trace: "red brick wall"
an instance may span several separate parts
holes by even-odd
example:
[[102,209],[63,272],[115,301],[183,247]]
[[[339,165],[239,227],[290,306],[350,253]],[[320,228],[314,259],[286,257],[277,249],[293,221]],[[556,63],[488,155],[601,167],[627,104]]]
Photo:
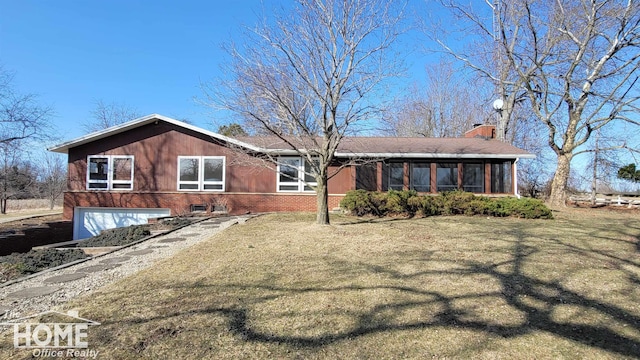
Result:
[[[189,213],[191,204],[206,204],[210,206],[214,204],[225,204],[230,213],[235,214],[266,212],[291,211],[316,211],[316,197],[314,193],[308,194],[295,194],[275,193],[261,194],[239,193],[190,193],[174,192],[152,193],[126,192],[68,192],[64,194],[64,206],[63,219],[72,220],[74,207],[111,207],[134,208],[166,208],[171,209],[171,215],[179,215]],[[329,195],[329,209],[337,208],[344,195]]]
[[495,125],[490,125],[486,124],[484,125],[479,125],[468,131],[464,135],[465,138],[471,138],[480,137],[485,138],[492,139],[496,137],[496,129]]

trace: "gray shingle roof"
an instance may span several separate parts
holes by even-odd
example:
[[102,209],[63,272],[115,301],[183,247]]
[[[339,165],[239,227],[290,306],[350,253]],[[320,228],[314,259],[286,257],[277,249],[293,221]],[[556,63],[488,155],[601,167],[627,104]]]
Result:
[[[413,138],[405,137],[347,137],[342,140],[338,147],[336,155],[340,157],[399,157],[416,158],[421,157],[456,158],[534,158],[535,155],[506,143],[493,139],[489,140],[481,138],[431,138],[417,137]],[[265,136],[263,137],[246,137],[238,138],[240,141],[270,150],[285,149],[293,150],[292,146],[276,136]],[[315,147],[311,140],[305,143],[303,139],[291,138],[290,142],[300,148],[311,149]]]
[[[501,141],[478,138],[438,138],[378,137],[345,137],[339,145],[335,155],[339,157],[421,158],[535,158],[535,155]],[[263,136],[231,138],[157,114],[152,114],[103,130],[51,147],[50,151],[65,153],[71,148],[137,128],[156,121],[163,121],[210,136],[224,142],[256,152],[268,152],[275,155],[295,154],[296,148],[310,150],[315,147],[313,139],[295,138],[290,138],[290,144],[275,136]]]

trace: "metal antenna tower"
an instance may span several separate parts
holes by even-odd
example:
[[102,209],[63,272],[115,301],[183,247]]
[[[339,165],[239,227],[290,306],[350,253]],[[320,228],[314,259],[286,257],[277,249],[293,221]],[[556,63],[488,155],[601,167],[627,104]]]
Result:
[[502,27],[501,18],[502,4],[502,0],[485,0],[486,4],[492,9],[492,32],[494,51],[494,60],[497,64],[496,68],[497,72],[495,77],[497,98],[493,104],[493,108],[497,111],[496,122],[496,131],[498,139],[504,141],[505,128],[505,119],[502,118],[508,115],[503,107],[504,105],[505,90],[501,81],[503,69],[503,65],[501,57],[501,47],[500,42]]

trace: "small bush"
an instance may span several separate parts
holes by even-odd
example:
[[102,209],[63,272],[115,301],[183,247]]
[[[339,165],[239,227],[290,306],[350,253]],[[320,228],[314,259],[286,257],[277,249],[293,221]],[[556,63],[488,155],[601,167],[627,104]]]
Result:
[[413,206],[410,207],[408,200],[417,196],[417,192],[412,190],[410,191],[403,191],[389,190],[386,194],[386,201],[383,210],[385,213],[396,214],[402,214],[407,213],[410,215],[415,215],[415,210]]
[[494,201],[493,213],[489,215],[498,216],[513,216],[521,218],[534,219],[549,219],[553,218],[551,211],[541,200],[529,198],[523,198],[519,199],[513,198],[499,198]]
[[493,201],[489,198],[482,196],[478,196],[474,199],[470,200],[467,208],[465,214],[468,215],[489,215],[489,209]]
[[358,216],[362,216],[370,214],[376,214],[377,212],[374,207],[372,200],[372,193],[365,190],[359,189],[361,190],[349,191],[341,201],[340,206],[344,209],[348,210],[352,214]]
[[169,219],[163,220],[160,223],[161,226],[165,226],[170,228],[172,229],[188,225],[192,223],[193,221],[192,219],[183,217],[177,217]]
[[440,198],[435,196],[416,196],[408,200],[408,205],[414,207],[416,213],[420,215],[425,217],[439,215],[441,214],[442,202]]
[[539,200],[528,198],[515,199],[510,197],[493,199],[483,196],[477,196],[472,193],[460,191],[447,192],[436,195],[419,195],[414,191],[368,192],[364,190],[355,190],[347,193],[340,205],[354,215],[361,216],[367,215],[382,216],[391,214],[412,216],[416,214],[423,216],[448,215],[487,215],[499,217],[512,216],[532,219],[541,218],[548,219],[552,218],[551,211]]
[[441,214],[448,215],[469,214],[468,210],[470,202],[475,199],[475,196],[471,193],[460,191],[453,191],[449,192],[445,192],[440,194],[442,200],[442,204]]
[[391,190],[388,192],[371,192],[360,190],[349,191],[340,203],[341,208],[345,209],[353,215],[359,216],[370,215],[378,216],[406,214],[413,215],[418,211],[420,206],[413,199],[417,197],[417,192],[413,191],[399,191]]

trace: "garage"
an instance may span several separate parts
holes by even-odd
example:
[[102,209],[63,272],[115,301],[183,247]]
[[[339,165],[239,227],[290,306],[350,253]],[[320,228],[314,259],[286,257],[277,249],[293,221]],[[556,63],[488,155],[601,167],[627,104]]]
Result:
[[133,225],[146,224],[149,218],[154,218],[170,216],[170,209],[156,208],[149,209],[149,208],[134,209],[122,208],[101,208],[75,207],[74,212],[73,239],[75,240],[88,238],[97,235],[103,230]]

